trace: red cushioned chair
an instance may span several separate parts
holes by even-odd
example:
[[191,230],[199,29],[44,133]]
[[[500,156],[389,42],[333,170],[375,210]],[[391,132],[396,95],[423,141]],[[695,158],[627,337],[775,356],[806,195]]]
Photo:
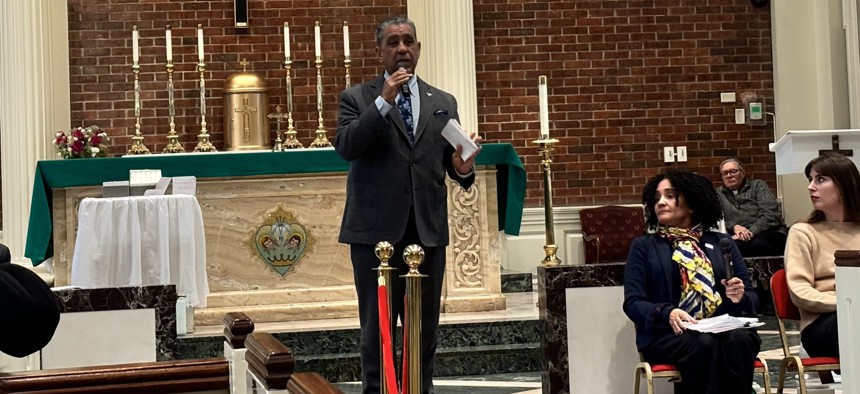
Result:
[[620,262],[626,261],[632,241],[635,237],[645,234],[643,207],[609,206],[584,209],[579,211],[580,218],[585,247],[585,264]]
[[[640,362],[636,367],[636,374],[634,386],[634,394],[640,394],[640,384],[643,374],[646,379],[646,388],[647,394],[654,394],[653,383],[653,378],[668,378],[670,382],[678,382],[682,380],[681,374],[673,364],[653,364],[643,361],[640,352]],[[756,358],[754,365],[754,373],[758,374],[762,374],[766,394],[771,392],[770,378],[766,362],[760,358]]]
[[786,371],[796,371],[799,382],[799,394],[807,394],[805,372],[828,372],[840,370],[839,358],[827,357],[814,357],[802,358],[790,353],[784,320],[800,320],[800,314],[790,297],[785,270],[781,268],[772,275],[770,285],[774,308],[777,318],[784,356],[780,366],[780,370],[777,394],[783,394]]

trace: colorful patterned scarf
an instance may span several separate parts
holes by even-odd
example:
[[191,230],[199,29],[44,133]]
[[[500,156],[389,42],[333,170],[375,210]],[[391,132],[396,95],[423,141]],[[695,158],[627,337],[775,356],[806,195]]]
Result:
[[674,249],[672,260],[679,265],[682,292],[679,307],[687,312],[695,319],[711,317],[722,302],[720,294],[714,291],[714,275],[712,265],[705,254],[698,246],[698,242],[702,234],[701,224],[690,229],[671,227],[659,227],[657,234],[672,243]]

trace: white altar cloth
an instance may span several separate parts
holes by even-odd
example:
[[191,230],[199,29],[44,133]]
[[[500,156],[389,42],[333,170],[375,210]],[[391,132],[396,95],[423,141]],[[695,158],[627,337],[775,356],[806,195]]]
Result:
[[86,288],[94,288],[170,284],[176,284],[178,294],[185,294],[190,305],[204,308],[209,291],[205,264],[206,250],[201,209],[195,197],[188,195],[159,195],[153,196],[106,198],[86,198],[81,201],[78,214],[78,227],[71,272],[70,285]]

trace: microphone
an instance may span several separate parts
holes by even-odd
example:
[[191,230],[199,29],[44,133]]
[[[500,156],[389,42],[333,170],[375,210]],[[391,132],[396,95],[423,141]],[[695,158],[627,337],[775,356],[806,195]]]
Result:
[[720,248],[722,252],[725,265],[726,273],[726,279],[729,280],[734,276],[733,272],[732,255],[732,248],[731,241],[725,237],[720,240]]
[[[411,92],[409,86],[408,87],[409,82],[407,79],[407,82],[402,85],[401,84],[400,90],[401,88],[401,93],[406,96],[411,96]],[[407,62],[401,61],[402,62],[397,62],[396,65],[399,69],[405,69],[408,64]]]

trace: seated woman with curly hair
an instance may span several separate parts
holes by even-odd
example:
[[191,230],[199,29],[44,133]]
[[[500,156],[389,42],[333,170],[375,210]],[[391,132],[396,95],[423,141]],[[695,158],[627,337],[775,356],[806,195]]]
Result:
[[[753,317],[758,301],[742,258],[737,248],[727,235],[711,231],[722,216],[720,201],[709,179],[691,172],[671,170],[651,178],[645,186],[642,196],[647,226],[653,233],[634,239],[625,268],[623,310],[636,326],[636,344],[645,360],[652,363],[667,363],[676,365],[682,376],[682,381],[676,384],[676,393],[749,393],[752,387],[754,360],[760,349],[761,340],[754,329],[738,329],[716,334],[702,333],[684,328],[700,319],[726,314]],[[733,269],[732,275],[727,275],[720,244],[724,238],[731,242]]]

